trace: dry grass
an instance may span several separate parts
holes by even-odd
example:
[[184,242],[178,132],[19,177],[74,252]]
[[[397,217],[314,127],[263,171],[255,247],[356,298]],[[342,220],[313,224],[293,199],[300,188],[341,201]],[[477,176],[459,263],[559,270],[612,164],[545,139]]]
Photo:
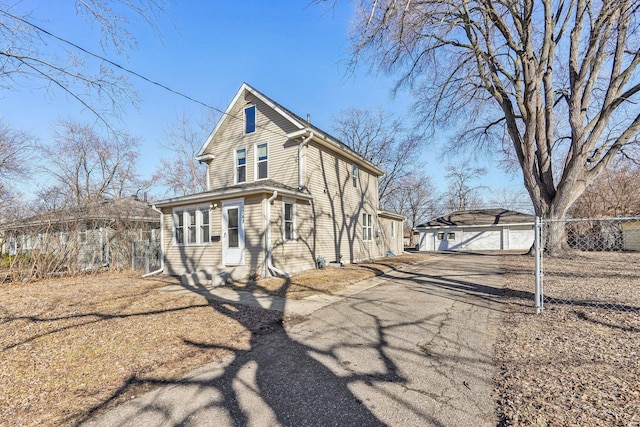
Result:
[[533,314],[533,259],[529,257],[503,257],[503,264],[506,271],[506,296],[510,298],[503,326],[496,347],[496,356],[501,369],[497,390],[500,416],[503,425],[623,426],[640,425],[640,299],[640,254],[582,253],[570,259],[545,259],[545,295],[551,298],[545,305],[546,311],[540,315]]
[[[177,296],[153,291],[167,283],[157,280],[145,280],[133,275],[114,274],[94,277],[50,280],[28,284],[1,284],[0,289],[3,296],[0,306],[1,330],[0,387],[0,425],[69,425],[115,397],[116,403],[142,390],[126,385],[143,382],[144,378],[167,379],[174,378],[230,352],[214,348],[220,346],[242,349],[247,347],[250,333],[242,324],[218,312],[201,297]],[[191,342],[211,344],[212,349],[195,346]]]
[[[232,353],[236,349],[247,349],[252,331],[257,331],[264,325],[283,320],[280,314],[246,307],[240,310],[207,302],[203,297],[163,293],[155,290],[176,280],[158,278],[142,279],[132,274],[107,274],[88,277],[48,280],[28,284],[2,283],[0,289],[3,297],[0,303],[0,426],[73,425],[96,410],[112,406],[148,389],[147,380],[176,380],[193,369]],[[425,255],[402,255],[338,269],[315,270],[296,275],[284,292],[282,280],[267,280],[243,287],[298,298],[315,293],[334,292],[356,282],[388,270],[425,259]]]
[[339,291],[354,283],[382,274],[388,271],[426,260],[428,255],[415,253],[415,254],[406,253],[398,256],[381,258],[355,264],[348,264],[342,267],[328,267],[324,269],[309,270],[293,275],[292,279],[272,278],[227,285],[235,289],[256,292],[293,299],[302,299],[315,294],[334,293]]

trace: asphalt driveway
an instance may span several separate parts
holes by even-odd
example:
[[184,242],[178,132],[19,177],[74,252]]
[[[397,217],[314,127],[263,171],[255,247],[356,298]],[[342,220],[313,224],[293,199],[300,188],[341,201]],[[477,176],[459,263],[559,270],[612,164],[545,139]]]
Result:
[[[160,384],[158,389],[98,415],[84,424],[88,426],[228,426],[239,425],[270,426],[369,426],[384,425],[407,426],[462,426],[497,425],[492,380],[496,371],[492,360],[493,348],[500,318],[502,285],[498,256],[473,254],[443,254],[434,256],[429,262],[358,285],[358,293],[349,292],[308,315],[304,322],[285,328],[278,322],[263,330],[253,332],[250,349],[235,351],[233,356],[200,369],[180,381]],[[232,312],[249,306],[242,304],[230,305],[211,295],[212,307]],[[272,304],[289,314],[305,304],[285,303]]]

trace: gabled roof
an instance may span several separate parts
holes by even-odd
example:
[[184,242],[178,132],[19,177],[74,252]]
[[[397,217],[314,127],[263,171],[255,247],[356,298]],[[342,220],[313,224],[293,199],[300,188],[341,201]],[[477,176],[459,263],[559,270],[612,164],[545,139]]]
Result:
[[384,172],[372,163],[353,150],[336,138],[305,120],[260,92],[247,83],[243,83],[199,151],[195,158],[199,160],[206,160],[206,149],[217,133],[228,120],[236,120],[240,118],[232,114],[234,107],[244,96],[246,92],[250,93],[262,102],[278,113],[290,123],[298,130],[286,135],[292,139],[300,137],[304,137],[312,132],[314,136],[314,140],[330,148],[335,151],[339,152],[364,166],[378,176],[384,175]]
[[534,216],[514,211],[503,209],[486,209],[482,210],[472,210],[456,211],[444,216],[435,219],[423,224],[419,225],[415,228],[444,227],[479,226],[514,224],[533,224],[535,219]]
[[102,222],[106,221],[143,222],[155,222],[160,223],[160,214],[151,207],[148,203],[133,197],[126,197],[128,198],[107,199],[75,207],[67,208],[41,214],[10,223],[2,224],[1,229],[7,230],[47,226],[55,224],[61,224],[79,222]]

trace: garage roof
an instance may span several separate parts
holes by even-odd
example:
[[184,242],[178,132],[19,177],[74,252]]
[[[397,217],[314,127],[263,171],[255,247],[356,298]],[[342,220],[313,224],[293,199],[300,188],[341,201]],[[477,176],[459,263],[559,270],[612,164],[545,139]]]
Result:
[[439,227],[486,225],[496,225],[513,224],[534,223],[534,216],[518,212],[505,209],[485,209],[483,210],[473,210],[457,211],[435,219],[423,224],[419,225],[415,228]]

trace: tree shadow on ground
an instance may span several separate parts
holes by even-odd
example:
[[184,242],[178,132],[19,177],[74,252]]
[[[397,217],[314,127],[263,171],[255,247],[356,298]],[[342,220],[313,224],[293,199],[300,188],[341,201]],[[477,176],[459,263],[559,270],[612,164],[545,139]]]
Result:
[[[226,414],[230,425],[245,425],[258,423],[297,426],[355,425],[370,426],[386,425],[349,389],[356,382],[385,382],[402,383],[407,382],[392,361],[385,354],[384,327],[377,325],[380,341],[371,345],[385,362],[385,372],[373,375],[348,372],[344,375],[338,375],[317,359],[323,357],[335,360],[337,356],[333,350],[322,351],[293,340],[285,329],[283,312],[263,309],[254,306],[221,300],[199,285],[195,291],[206,297],[211,308],[242,324],[251,334],[248,348],[242,350],[209,344],[203,336],[202,342],[184,340],[185,344],[198,349],[225,350],[233,353],[229,363],[218,369],[212,368],[215,374],[169,380],[140,376],[131,378],[108,399],[93,408],[81,424],[121,401],[120,397],[132,389],[147,390],[160,386],[173,385],[172,393],[184,393],[198,398],[199,404],[177,410],[161,393],[146,400],[125,416],[122,425],[134,425],[141,419],[153,418],[157,425],[169,426],[188,425],[201,423],[210,424],[214,421],[213,417]],[[267,419],[255,420],[255,408]]]

